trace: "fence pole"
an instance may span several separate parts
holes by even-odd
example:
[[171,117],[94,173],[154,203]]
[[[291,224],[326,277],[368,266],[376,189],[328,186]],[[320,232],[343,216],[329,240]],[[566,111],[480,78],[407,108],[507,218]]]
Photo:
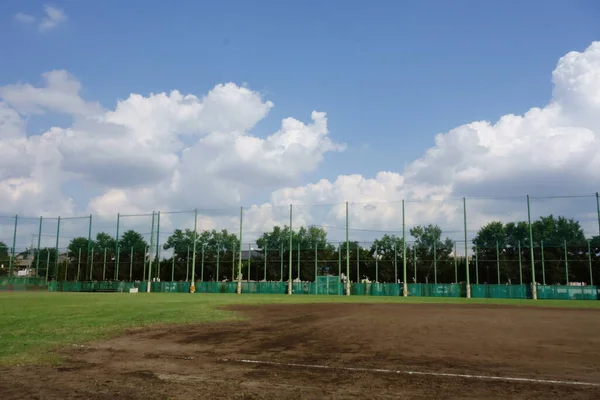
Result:
[[479,271],[478,264],[478,248],[476,244],[475,247],[475,255],[476,273],[476,284],[479,285],[479,280],[478,269]]
[[[188,244],[187,248],[186,263],[186,280],[184,281],[188,282],[189,280],[189,269],[190,265],[189,261],[190,249]],[[235,255],[235,248],[233,252]],[[234,267],[231,269],[234,270]],[[234,263],[233,266],[235,265]]]
[[292,283],[292,253],[293,247],[292,239],[293,241],[292,219],[292,205],[290,203],[290,222],[289,229],[290,227],[289,238],[289,269],[288,290],[288,295],[292,295],[293,290]]
[[499,248],[499,244],[497,240],[496,241],[496,255],[497,273],[497,282],[499,286],[501,284],[500,269],[500,263]]
[[13,233],[13,238],[11,255],[9,261],[9,278],[13,278],[13,274],[12,270],[13,268],[15,255],[16,247],[17,225],[18,227],[18,215],[15,215],[15,221]]
[[160,211],[158,211],[157,214],[157,224],[156,245],[156,253],[157,267],[156,265],[157,271],[157,278],[160,279],[161,266],[160,253]]
[[543,240],[540,242],[541,246],[541,255],[542,273],[542,282],[545,287],[546,284],[545,265],[544,247],[544,243]]
[[597,191],[595,194],[596,198],[597,212],[598,225],[599,233],[600,236],[600,199],[599,194]]
[[437,258],[436,241],[434,240],[433,246],[434,264],[434,283],[437,284]]
[[519,267],[520,281],[520,285],[523,285],[522,266],[521,246],[521,244],[520,239],[518,242],[518,257]]
[[[202,243],[201,254],[201,276],[200,281],[203,282],[204,282],[204,270],[205,252],[205,243]],[[240,274],[241,272],[241,267],[240,269]]]
[[589,240],[587,241],[588,249],[588,260],[589,266],[590,282],[590,286],[593,286],[593,280],[592,265],[591,246],[591,240]]
[[91,250],[90,265],[90,282],[94,281],[93,280],[93,261],[94,253],[94,249],[92,246]]
[[360,273],[360,244],[361,243],[357,242],[357,283],[359,283],[361,282]]
[[251,244],[248,245],[249,250],[248,261],[248,275],[247,282],[250,282],[251,270],[252,249],[252,248]]
[[418,279],[417,278],[417,258],[416,251],[416,247],[413,243],[413,254],[414,272],[414,283],[417,283]]
[[46,283],[48,280],[49,267],[50,259],[50,253],[49,248],[46,248],[47,253],[46,268]]
[[[57,228],[56,247],[56,265],[55,272],[56,280],[57,282],[59,278],[58,274],[59,274],[58,270],[59,262],[59,244],[60,228],[60,224],[61,218],[59,215],[58,219]],[[15,231],[16,233],[16,228]]]
[[301,281],[300,274],[300,268],[301,256],[301,252],[300,241],[298,241],[297,260],[297,277],[299,282]]
[[468,247],[467,221],[466,199],[467,198],[463,197],[464,230],[465,250],[465,256],[466,278],[466,284],[467,298],[471,298],[470,270],[469,266]]
[[143,269],[143,277],[142,281],[146,281],[146,255],[148,254],[148,250],[147,246],[145,246],[144,251]]
[[375,263],[376,269],[375,282],[378,283],[378,260],[379,258],[378,249],[376,245],[375,250]]
[[567,243],[565,239],[564,241],[564,248],[565,264],[566,280],[566,284],[568,287],[569,283],[569,275],[568,264],[568,260]]
[[397,255],[397,244],[395,240],[394,245],[394,283],[397,284],[398,284],[398,274]]
[[70,264],[66,263],[65,266],[65,270],[64,281],[67,281],[68,279],[68,265]]
[[283,243],[281,243],[280,246],[280,282],[283,282],[283,253]]
[[535,272],[535,263],[533,245],[533,235],[532,231],[531,216],[530,197],[531,196],[527,195],[527,205],[528,215],[529,237],[529,242],[531,262],[532,274],[532,282],[533,286],[532,291],[532,296],[535,301],[537,298],[537,288]]
[[341,277],[341,254],[342,248],[341,243],[338,243],[338,277]]
[[116,248],[115,261],[115,280],[119,281],[119,276],[120,254],[119,234],[120,222],[120,213],[118,213],[117,218],[116,238],[116,242],[115,244]]
[[173,251],[172,260],[171,282],[174,282],[174,278],[175,262],[175,250]]
[[154,243],[154,231],[155,217],[155,213],[153,210],[152,215],[152,223],[151,232],[150,245],[148,253],[148,264],[147,287],[147,292],[150,293],[151,291],[152,269],[152,265],[154,253],[153,249]]
[[190,280],[191,278],[190,292],[193,293],[195,292],[195,277],[196,255],[197,232],[197,210],[195,207],[194,212],[194,229],[193,233],[192,256],[192,270]]
[[236,257],[235,259],[236,253],[236,248],[235,244],[232,248],[232,282],[236,281],[235,280],[235,267]]
[[350,256],[349,249],[349,228],[348,224],[349,220],[348,207],[348,202],[346,202],[346,223],[345,227],[346,239],[346,270],[347,274],[346,281],[346,295],[349,296],[350,294],[350,261],[349,254]]
[[79,281],[80,274],[81,258],[81,248],[79,248],[78,261],[78,265],[76,278],[76,282]]
[[317,281],[318,267],[318,243],[315,243],[315,285]]
[[218,282],[220,281],[220,243],[217,243],[217,251],[216,270],[215,281]]
[[106,268],[107,254],[107,250],[108,249],[104,248],[103,269],[103,282],[106,278],[105,279],[106,272]]
[[266,244],[265,243],[264,254],[264,279],[263,279],[266,283],[267,279],[267,254],[268,249]]
[[239,250],[238,271],[237,284],[237,288],[236,290],[238,295],[241,294],[241,288],[242,266],[242,254],[243,250],[242,246],[243,230],[243,207],[240,207],[240,228],[239,239],[240,243]]
[[455,283],[458,284],[458,277],[457,258],[457,244],[455,240],[454,245],[454,261],[455,279]]
[[[91,213],[89,217],[88,232],[88,243],[87,254],[86,267],[88,261],[91,263],[91,258],[92,242],[91,238],[92,230],[92,215]],[[92,277],[91,276],[92,274],[90,273],[90,281],[92,281]],[[92,268],[90,263],[90,271],[91,273]]]
[[132,245],[130,252],[130,264],[129,279],[130,283],[132,280],[132,273],[133,265],[134,253],[134,249]]
[[406,297],[408,296],[407,270],[406,244],[405,220],[405,203],[403,198],[402,203],[402,231],[403,251],[402,256],[403,254],[403,296]]
[[36,266],[36,277],[40,276],[39,275],[39,267],[40,259],[41,237],[42,231],[43,217],[40,216],[39,228],[38,235],[37,249]]

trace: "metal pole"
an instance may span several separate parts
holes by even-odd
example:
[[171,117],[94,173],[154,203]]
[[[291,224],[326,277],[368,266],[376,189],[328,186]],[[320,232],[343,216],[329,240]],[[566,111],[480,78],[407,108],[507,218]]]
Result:
[[92,272],[91,262],[92,262],[91,258],[92,242],[91,238],[92,230],[92,215],[91,213],[89,217],[88,232],[88,245],[87,254],[88,260],[86,260],[86,267],[89,260],[90,264],[90,281],[92,281],[92,277],[91,270]]
[[402,231],[403,239],[402,237],[403,243],[403,296],[406,297],[408,296],[407,270],[406,244],[405,219],[405,203],[403,198],[402,203]]
[[241,294],[241,287],[242,265],[242,254],[243,250],[242,245],[243,223],[243,207],[240,207],[240,227],[239,238],[240,242],[239,253],[238,267],[237,290],[237,294]]
[[350,264],[349,241],[349,219],[348,206],[348,202],[346,202],[346,224],[345,228],[346,232],[346,270],[347,274],[346,281],[346,296],[350,296]]
[[156,244],[156,259],[157,263],[156,267],[157,271],[157,278],[160,279],[161,260],[160,259],[160,211],[158,211],[157,214],[157,223]]
[[189,261],[190,249],[188,244],[187,248],[186,265],[186,280],[184,281],[188,282],[189,280],[189,269],[190,265]]
[[594,194],[596,195],[597,211],[598,226],[599,230],[599,236],[600,234],[600,200],[599,193],[597,192]]
[[398,259],[397,250],[397,244],[395,240],[394,245],[394,284],[398,284],[398,274],[397,257]]
[[476,272],[476,282],[477,286],[479,284],[479,280],[478,269],[479,269],[478,264],[478,248],[476,244],[475,246],[475,254]]
[[48,280],[49,265],[50,261],[50,249],[48,248],[46,248],[47,253],[46,268],[46,283]]
[[341,243],[338,243],[338,276],[341,276],[341,253],[342,249],[341,247]]
[[280,282],[283,282],[283,243],[281,243],[280,246]]
[[527,195],[527,206],[528,214],[529,236],[529,242],[531,262],[532,274],[532,285],[533,283],[532,292],[532,296],[535,301],[537,298],[537,287],[535,273],[535,262],[533,246],[533,236],[532,231],[531,216],[530,197],[531,196]]
[[361,243],[357,242],[357,283],[361,283],[360,272],[360,244]]
[[233,245],[232,250],[232,282],[236,281],[235,280],[235,267],[236,257],[235,259],[236,253],[236,247],[237,246]]
[[519,267],[520,281],[520,285],[523,285],[522,265],[521,244],[520,239],[518,242],[518,257]]
[[[61,218],[59,215],[58,219],[57,228],[56,247],[56,266],[55,273],[57,282],[59,278],[58,274],[59,274],[58,270],[59,262],[59,244],[60,228],[60,224]],[[16,233],[16,228],[15,231]]]
[[499,249],[499,244],[497,240],[496,242],[496,255],[497,273],[498,280],[497,283],[500,284],[501,284],[500,270],[500,266]]
[[471,298],[470,270],[468,252],[468,243],[467,222],[467,218],[466,199],[467,198],[463,197],[463,205],[464,225],[464,229],[465,251],[465,256],[466,278],[466,286],[467,298]]
[[300,276],[300,242],[298,242],[297,262],[297,277],[299,282],[301,281]]
[[39,276],[39,270],[40,256],[41,240],[43,217],[40,217],[39,227],[38,236],[37,248],[36,267],[36,277]]
[[564,241],[564,250],[565,262],[566,280],[566,284],[568,287],[569,283],[569,276],[568,263],[568,259],[567,244],[565,239]]
[[217,243],[217,251],[216,270],[215,281],[218,282],[220,281],[220,243]]
[[315,285],[317,281],[318,269],[318,243],[315,243]]
[[414,283],[417,283],[418,279],[417,278],[417,258],[416,251],[416,247],[413,243],[413,255],[414,273]]
[[378,283],[378,257],[379,259],[378,249],[376,245],[375,250],[375,263],[376,269],[375,282]]
[[81,260],[81,248],[79,248],[78,261],[78,266],[77,270],[76,281],[79,281],[80,274]]
[[435,239],[433,245],[434,263],[434,283],[437,284],[437,247]]
[[288,290],[288,294],[291,295],[293,291],[292,280],[292,251],[293,247],[292,239],[293,241],[292,219],[292,206],[290,203],[290,223],[289,244],[289,269]]
[[542,282],[545,287],[546,284],[545,265],[544,247],[544,243],[545,242],[541,241],[541,255],[542,273]]
[[132,273],[133,265],[134,253],[134,249],[132,245],[130,255],[130,265],[129,280],[131,283],[132,279]]
[[[147,292],[150,293],[151,291],[152,269],[152,265],[154,253],[153,249],[154,243],[154,231],[155,217],[155,213],[153,210],[152,215],[152,223],[150,243],[150,247],[148,253],[148,264],[147,287]],[[146,257],[146,255],[143,256]]]
[[173,251],[172,260],[172,269],[171,278],[171,282],[174,282],[174,278],[175,262],[175,251]]
[[204,270],[205,252],[205,243],[202,244],[201,253],[201,274],[200,281],[203,282],[204,282]]
[[455,240],[454,245],[454,251],[453,249],[454,255],[454,262],[455,278],[455,282],[456,284],[458,283],[458,279],[457,262],[457,244]]
[[[12,267],[13,269],[15,255],[16,247],[17,225],[18,227],[18,215],[15,215],[15,221],[13,234],[13,238],[11,256],[9,260],[9,278],[13,277]],[[58,281],[58,276],[57,279]]]
[[247,281],[250,282],[251,268],[252,249],[251,244],[250,243],[248,246],[249,250],[248,263],[248,274]]
[[146,255],[148,254],[148,250],[147,246],[145,246],[143,256],[143,277],[142,281],[146,281]]
[[192,256],[192,270],[190,280],[191,278],[190,292],[193,293],[195,292],[195,284],[196,278],[195,278],[196,256],[197,233],[197,209],[195,209],[194,212],[194,229],[193,233]]
[[266,283],[267,279],[267,246],[265,243],[264,254],[264,280]]
[[587,241],[588,249],[588,259],[589,267],[590,281],[590,285],[593,286],[593,280],[592,265],[591,246],[591,241],[589,240]]
[[115,265],[115,280],[119,281],[119,276],[120,254],[119,234],[120,222],[120,213],[118,213],[117,218],[116,240],[115,246],[116,244]]
[[93,261],[94,253],[94,249],[92,246],[91,250],[90,265],[90,282],[93,281]]
[[107,254],[107,250],[108,249],[104,248],[103,269],[103,282],[106,278],[105,276],[106,274],[106,266]]

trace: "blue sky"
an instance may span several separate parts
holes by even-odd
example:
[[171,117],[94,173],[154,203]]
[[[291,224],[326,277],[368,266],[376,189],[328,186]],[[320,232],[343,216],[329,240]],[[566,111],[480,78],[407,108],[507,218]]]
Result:
[[[233,81],[264,93],[276,105],[268,117],[257,125],[253,132],[260,135],[274,131],[286,115],[307,121],[312,110],[327,111],[332,138],[349,144],[346,152],[331,154],[317,173],[307,178],[335,178],[338,174],[359,173],[369,176],[381,170],[401,171],[404,164],[418,158],[433,142],[435,134],[477,119],[495,120],[506,113],[522,113],[533,106],[545,106],[551,95],[550,75],[559,57],[571,50],[582,50],[600,35],[600,3],[593,1],[454,1],[327,1],[323,2],[237,1],[204,2],[200,1],[64,1],[48,2],[8,0],[0,3],[2,50],[0,69],[0,85],[24,81],[38,84],[42,71],[65,68],[83,83],[82,97],[99,101],[106,107],[113,107],[117,98],[125,98],[132,92],[143,94],[178,89],[185,93],[204,94],[217,83]],[[43,34],[12,19],[17,11],[39,16],[45,3],[63,9],[69,18],[62,26]]]

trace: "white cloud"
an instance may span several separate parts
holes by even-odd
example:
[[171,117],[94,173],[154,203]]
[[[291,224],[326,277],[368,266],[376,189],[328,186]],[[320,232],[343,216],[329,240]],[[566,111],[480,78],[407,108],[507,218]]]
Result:
[[[227,208],[220,213],[202,211],[202,227],[224,227],[236,231],[238,207],[251,195],[267,198],[268,203],[248,207],[245,212],[245,239],[251,239],[274,224],[288,223],[288,204],[294,203],[294,226],[313,224],[327,226],[333,239],[344,238],[345,200],[350,203],[350,223],[353,237],[366,240],[382,234],[378,230],[400,231],[402,224],[401,199],[406,199],[406,224],[439,223],[447,234],[458,240],[463,236],[462,196],[468,196],[468,230],[475,230],[489,219],[526,219],[525,195],[570,194],[597,192],[600,182],[600,43],[596,41],[583,52],[571,52],[560,59],[553,73],[553,96],[545,107],[531,109],[523,115],[506,115],[496,122],[474,121],[435,136],[435,145],[401,171],[380,172],[373,177],[349,175],[302,185],[304,173],[316,171],[327,153],[345,149],[329,137],[326,113],[313,111],[310,123],[287,117],[276,132],[261,138],[250,132],[275,106],[251,89],[231,83],[217,85],[203,97],[180,93],[132,94],[119,102],[109,111],[80,97],[81,83],[66,71],[52,71],[43,75],[46,83],[41,87],[21,83],[0,88],[0,198],[4,211],[69,215],[82,210],[113,220],[117,212],[132,213],[195,208]],[[74,117],[72,126],[54,128],[39,136],[26,136],[26,117],[42,112],[62,112]],[[534,201],[534,216],[551,212],[586,218],[594,224],[594,198],[584,199],[578,207],[559,201]],[[93,194],[75,202],[61,188],[66,184],[94,189]],[[505,200],[474,200],[478,197],[522,197]],[[306,204],[336,204],[312,207]]]
[[46,5],[44,8],[45,15],[42,19],[39,25],[39,31],[46,31],[51,30],[55,28],[59,25],[67,21],[68,18],[64,11],[54,7]]
[[25,13],[20,12],[16,14],[15,13],[14,18],[15,20],[21,23],[29,24],[35,22],[35,17]]

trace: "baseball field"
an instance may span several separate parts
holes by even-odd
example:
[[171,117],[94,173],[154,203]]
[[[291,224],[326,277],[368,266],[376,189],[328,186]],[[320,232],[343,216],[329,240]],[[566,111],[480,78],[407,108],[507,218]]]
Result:
[[38,398],[43,399],[181,399],[200,398],[213,399],[538,399],[600,399],[600,301],[553,301],[423,298],[201,294],[25,293],[0,293],[0,391],[2,399]]

